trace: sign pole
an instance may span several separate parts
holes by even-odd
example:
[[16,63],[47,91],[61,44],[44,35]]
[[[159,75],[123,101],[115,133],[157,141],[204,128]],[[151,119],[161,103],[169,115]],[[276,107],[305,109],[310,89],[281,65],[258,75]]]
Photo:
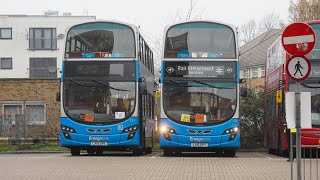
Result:
[[312,51],[316,43],[316,38],[315,33],[309,25],[305,23],[294,23],[290,25],[283,31],[281,39],[283,47],[287,53],[293,55],[286,63],[286,72],[292,79],[296,81],[295,104],[296,102],[296,148],[297,170],[297,179],[301,180],[301,112],[300,110],[301,94],[299,90],[300,82],[308,77],[311,69],[311,65],[309,61],[305,56]]
[[297,129],[296,138],[296,149],[297,167],[297,179],[300,180],[301,180],[301,125],[300,102],[301,93],[299,91],[300,82],[298,80],[296,83],[295,103],[296,103],[296,131]]

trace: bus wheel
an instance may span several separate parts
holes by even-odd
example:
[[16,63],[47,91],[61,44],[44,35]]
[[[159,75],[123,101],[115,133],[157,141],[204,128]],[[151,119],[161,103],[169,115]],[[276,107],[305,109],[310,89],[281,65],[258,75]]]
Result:
[[181,156],[182,152],[181,150],[176,150],[174,153],[175,156]]
[[163,155],[166,156],[173,156],[173,151],[169,149],[163,149]]
[[227,157],[235,157],[236,151],[237,150],[231,149],[227,149],[229,150],[224,150],[224,155]]
[[102,149],[98,149],[97,151],[96,149],[96,155],[103,155],[103,150]]
[[94,152],[96,152],[92,149],[88,149],[87,151],[88,155],[94,155]]
[[146,147],[145,150],[145,154],[151,154],[152,152],[152,148],[150,147]]
[[268,148],[268,153],[271,154],[275,154],[275,150],[271,148]]
[[71,155],[74,156],[79,156],[80,154],[80,147],[72,147],[70,148],[71,150]]
[[133,149],[133,154],[134,156],[138,156],[142,155],[143,151],[142,153],[142,150],[137,148],[138,149]]

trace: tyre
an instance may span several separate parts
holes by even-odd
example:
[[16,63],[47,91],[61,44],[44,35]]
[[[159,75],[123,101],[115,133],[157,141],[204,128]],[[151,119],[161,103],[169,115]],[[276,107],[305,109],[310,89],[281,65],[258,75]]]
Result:
[[152,152],[152,148],[150,147],[146,147],[145,150],[145,154],[151,154]]
[[182,152],[181,150],[176,150],[175,152],[174,150],[174,155],[177,156],[181,156]]
[[88,149],[87,151],[88,155],[92,155],[90,156],[94,155],[94,153],[95,151],[91,149]]
[[229,150],[224,150],[224,155],[227,157],[235,157],[236,151],[235,149],[227,149]]
[[163,151],[163,155],[166,156],[173,156],[173,151],[169,149],[164,149]]
[[103,150],[102,149],[98,149],[97,151],[96,149],[96,155],[103,155]]
[[139,156],[143,154],[141,153],[143,153],[141,149],[133,149],[133,155],[135,156]]
[[80,154],[80,149],[81,151],[80,147],[72,147],[70,148],[71,150],[71,155],[74,156],[79,156]]

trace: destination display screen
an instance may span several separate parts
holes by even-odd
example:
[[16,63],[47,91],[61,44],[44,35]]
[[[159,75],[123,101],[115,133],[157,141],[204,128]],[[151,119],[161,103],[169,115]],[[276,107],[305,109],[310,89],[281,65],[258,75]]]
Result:
[[78,78],[82,77],[86,78],[93,77],[101,77],[99,78],[107,77],[112,78],[131,79],[135,79],[135,62],[127,62],[123,61],[119,62],[111,61],[65,61],[64,66],[64,77],[68,78],[69,77],[74,77],[72,78],[78,77]]
[[194,78],[226,78],[231,79],[236,78],[236,62],[224,62],[218,61],[216,62],[165,62],[164,69],[164,77],[175,77]]

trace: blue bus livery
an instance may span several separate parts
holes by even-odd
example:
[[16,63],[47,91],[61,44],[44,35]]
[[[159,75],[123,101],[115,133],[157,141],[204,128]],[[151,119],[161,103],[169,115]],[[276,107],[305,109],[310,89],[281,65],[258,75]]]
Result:
[[239,70],[237,36],[236,27],[222,23],[207,21],[190,21],[172,25],[166,28],[164,38],[164,57],[161,64],[161,71],[160,82],[161,92],[160,145],[164,151],[164,155],[168,156],[181,153],[183,151],[215,151],[227,156],[235,156],[236,150],[240,145],[239,95]]
[[152,136],[154,124],[153,114],[154,102],[154,77],[153,54],[139,32],[137,27],[122,23],[117,22],[97,21],[76,25],[70,28],[67,35],[65,50],[65,59],[62,64],[61,89],[61,113],[60,142],[62,146],[70,148],[72,155],[80,155],[80,150],[86,150],[90,154],[102,154],[104,150],[131,150],[135,154],[149,153],[153,150],[146,145],[146,139]]

